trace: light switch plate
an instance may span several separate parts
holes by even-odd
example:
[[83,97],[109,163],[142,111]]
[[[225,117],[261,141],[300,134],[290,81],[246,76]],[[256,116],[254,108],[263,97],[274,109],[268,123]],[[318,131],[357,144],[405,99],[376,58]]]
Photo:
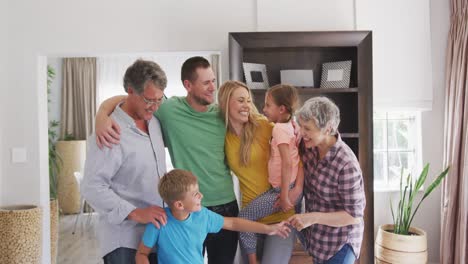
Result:
[[17,148],[12,148],[11,151],[11,159],[12,163],[23,163],[27,162],[27,158],[26,149],[27,148],[21,147]]

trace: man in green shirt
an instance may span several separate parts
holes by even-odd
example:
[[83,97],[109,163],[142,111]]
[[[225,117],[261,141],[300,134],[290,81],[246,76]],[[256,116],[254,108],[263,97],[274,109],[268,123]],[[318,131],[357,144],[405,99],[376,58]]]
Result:
[[[161,123],[165,144],[168,148],[174,167],[191,171],[198,177],[200,190],[204,195],[203,205],[215,212],[227,217],[236,217],[238,213],[237,201],[234,194],[232,178],[228,167],[225,161],[224,147],[225,133],[225,125],[219,113],[218,107],[214,105],[216,88],[215,83],[215,76],[209,63],[204,57],[192,57],[185,61],[181,70],[181,77],[183,84],[187,91],[187,97],[173,97],[165,101],[155,114]],[[218,233],[208,235],[204,245],[208,253],[209,264],[218,264],[233,263],[237,247],[238,233],[231,231],[223,230]],[[96,130],[98,144],[109,145],[109,141],[113,143],[118,142],[118,136],[114,136],[120,129],[110,132],[112,126],[101,114],[102,105],[96,120],[103,120],[104,125],[97,125]],[[103,106],[108,109],[110,102]]]

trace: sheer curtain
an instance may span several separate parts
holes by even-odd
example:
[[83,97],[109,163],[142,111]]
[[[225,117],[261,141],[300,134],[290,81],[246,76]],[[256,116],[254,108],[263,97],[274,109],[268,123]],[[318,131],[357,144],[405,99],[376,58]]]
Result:
[[94,130],[94,123],[96,111],[96,58],[64,58],[62,68],[63,79],[62,80],[61,128],[60,137],[64,138],[65,134],[71,134],[78,140],[85,140]]
[[125,94],[125,91],[123,87],[123,77],[126,70],[138,57],[122,56],[110,56],[108,57],[97,57],[97,105],[99,106],[103,101],[112,96]]
[[216,78],[215,86],[218,87],[222,84],[221,72],[220,65],[220,55],[218,54],[213,54],[209,57],[211,57],[211,65]]
[[468,49],[468,0],[451,0],[451,24],[449,33],[446,63],[445,131],[444,144],[444,164],[452,166],[443,184],[442,195],[442,202],[441,247],[440,252],[442,264],[463,263],[468,263],[468,245],[467,241],[468,231],[468,136],[467,128],[468,124],[468,59],[467,55]]
[[[135,60],[140,58],[156,62],[166,73],[168,81],[167,87],[164,94],[168,97],[175,96],[185,96],[186,92],[181,80],[180,70],[183,63],[187,59],[194,56],[202,56],[212,63],[215,73],[219,73],[219,52],[211,52],[168,52],[152,53],[125,55],[105,56],[97,58],[97,80],[98,98],[97,100],[98,106],[106,99],[113,96],[125,94],[123,86],[123,78],[125,71]],[[215,61],[213,63],[213,57]]]

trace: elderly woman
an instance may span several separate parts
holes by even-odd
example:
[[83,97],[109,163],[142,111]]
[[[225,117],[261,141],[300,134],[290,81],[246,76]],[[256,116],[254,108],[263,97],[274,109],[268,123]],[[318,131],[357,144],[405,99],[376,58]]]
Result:
[[[270,149],[270,141],[272,134],[273,124],[269,122],[265,117],[259,114],[252,100],[250,89],[243,83],[235,81],[227,81],[219,89],[218,96],[219,108],[227,128],[225,143],[225,152],[227,161],[230,168],[239,179],[242,196],[242,207],[246,206],[259,195],[271,188],[268,179],[268,164]],[[277,236],[270,236],[258,235],[259,245],[263,244],[263,251],[257,252],[259,256],[262,256],[262,263],[277,264],[287,264],[291,256],[295,235],[290,235],[288,239],[283,239]],[[261,219],[260,222],[268,224],[274,223],[286,220],[294,214],[293,209],[286,212],[280,212]],[[289,193],[289,197],[291,201],[296,201],[302,193],[303,174],[301,169],[297,176],[296,185]],[[256,263],[256,259],[251,259],[249,255],[249,263]]]
[[290,224],[300,232],[299,236],[303,245],[314,259],[314,263],[335,263],[352,264],[359,256],[364,228],[363,217],[365,205],[365,197],[362,174],[358,161],[350,147],[342,141],[337,130],[340,120],[340,113],[338,108],[330,99],[323,97],[316,97],[306,101],[297,114],[302,140],[300,147],[302,161],[304,168],[304,192],[306,213],[302,214],[297,214],[289,218]]

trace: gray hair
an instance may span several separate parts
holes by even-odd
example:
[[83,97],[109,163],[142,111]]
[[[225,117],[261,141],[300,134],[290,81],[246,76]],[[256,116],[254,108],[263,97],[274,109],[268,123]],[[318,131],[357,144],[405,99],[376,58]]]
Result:
[[144,90],[145,86],[150,80],[155,86],[164,91],[167,85],[167,78],[165,73],[159,65],[152,61],[137,59],[132,65],[128,67],[125,73],[123,80],[123,85],[126,92],[128,92],[128,87],[132,87],[137,94],[141,94]]
[[337,134],[340,121],[340,111],[336,104],[329,99],[325,97],[315,97],[306,101],[302,107],[298,110],[297,115],[301,119],[306,122],[310,121],[314,121],[316,126],[323,131],[324,130],[329,127],[331,129],[329,134],[333,135]]

